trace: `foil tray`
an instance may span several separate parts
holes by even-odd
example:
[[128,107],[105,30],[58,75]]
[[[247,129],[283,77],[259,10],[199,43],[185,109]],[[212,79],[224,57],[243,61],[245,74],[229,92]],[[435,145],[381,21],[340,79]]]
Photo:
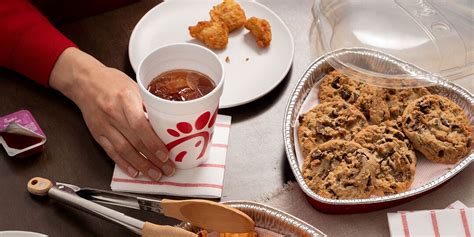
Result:
[[[322,237],[326,236],[324,233],[314,227],[295,217],[282,211],[263,204],[249,201],[228,201],[223,203],[231,207],[236,208],[245,213],[255,221],[257,227],[272,231],[285,236],[297,237],[307,237],[311,236],[318,237]],[[193,226],[189,223],[182,223],[177,226],[187,230],[196,233],[200,231],[200,228]]]
[[[401,193],[387,196],[362,199],[340,200],[330,199],[322,197],[313,192],[307,185],[304,180],[297,160],[295,146],[300,145],[294,138],[294,131],[299,111],[305,99],[315,84],[319,81],[327,74],[334,69],[328,62],[332,62],[337,58],[349,58],[355,61],[362,61],[370,64],[379,71],[384,71],[412,75],[429,75],[429,73],[415,66],[402,61],[398,59],[376,51],[358,48],[352,48],[350,49],[343,49],[329,53],[315,60],[308,68],[299,80],[291,95],[285,111],[283,130],[285,149],[289,163],[299,185],[306,195],[309,202],[317,209],[323,212],[336,214],[366,212],[394,206],[416,198],[433,190],[449,180],[474,161],[474,155],[472,149],[468,156],[458,163],[450,170],[440,177],[414,189]],[[474,96],[468,91],[460,86],[432,75],[430,79],[432,86],[428,89],[434,94],[438,94],[446,97],[457,103],[465,111],[472,126],[474,127]]]

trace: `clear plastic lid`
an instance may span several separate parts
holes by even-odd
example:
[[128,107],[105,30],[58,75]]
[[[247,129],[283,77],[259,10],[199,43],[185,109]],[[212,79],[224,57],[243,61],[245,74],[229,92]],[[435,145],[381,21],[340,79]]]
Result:
[[[329,63],[335,68],[346,74],[356,75],[356,79],[365,81],[369,78],[379,78],[369,83],[387,87],[409,87],[426,86],[440,79],[445,80],[457,80],[474,74],[474,0],[325,0],[314,0],[313,13],[319,39],[324,51],[333,52],[342,49],[368,49],[399,60],[422,70],[413,70],[390,72],[366,62],[345,57],[335,57]],[[411,82],[400,84],[400,79]]]

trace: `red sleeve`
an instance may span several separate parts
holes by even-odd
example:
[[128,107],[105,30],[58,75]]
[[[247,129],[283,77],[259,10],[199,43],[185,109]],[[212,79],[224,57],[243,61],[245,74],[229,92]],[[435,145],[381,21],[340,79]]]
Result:
[[64,50],[69,47],[75,47],[75,45],[52,26],[42,14],[26,0],[2,0],[0,3],[0,67],[5,67],[16,71],[30,78],[43,85],[48,86],[49,77],[57,59]]

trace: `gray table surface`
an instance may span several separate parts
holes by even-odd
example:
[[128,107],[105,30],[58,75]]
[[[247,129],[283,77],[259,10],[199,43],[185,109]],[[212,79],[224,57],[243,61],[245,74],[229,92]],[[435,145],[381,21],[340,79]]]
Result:
[[[34,176],[43,176],[60,181],[104,189],[109,189],[113,168],[113,163],[91,137],[77,107],[60,94],[39,86],[18,74],[4,69],[0,69],[0,115],[6,114],[25,108],[32,112],[48,136],[47,148],[42,154],[26,159],[13,159],[8,157],[4,151],[0,149],[0,168],[1,180],[0,199],[2,203],[0,210],[0,230],[26,230],[39,232],[54,236],[131,236],[128,231],[115,225],[45,199],[32,198],[25,190],[27,180]],[[295,51],[293,65],[288,74],[278,87],[257,101],[234,108],[221,110],[220,114],[232,115],[232,122],[222,200],[253,200],[279,189],[287,182],[295,179],[288,165],[283,145],[282,130],[284,110],[292,89],[308,65],[321,54],[316,40],[311,11],[312,0],[287,1],[281,0],[262,0],[259,1],[277,13],[288,26],[295,40]],[[127,55],[128,40],[135,24],[147,11],[161,1],[145,0],[128,6],[95,16],[60,25],[59,29],[85,51],[93,55],[105,64],[119,69],[134,77]],[[474,206],[473,182],[474,178],[474,166],[471,165],[450,183],[428,195],[433,206],[441,206],[450,201],[460,200],[470,206]],[[119,209],[127,214],[146,220],[164,224],[174,224],[176,221],[148,213]],[[319,227],[331,236],[339,227],[336,218],[330,218],[332,222],[323,222]],[[372,219],[367,215],[367,225],[386,225],[386,219]],[[364,234],[359,225],[353,226],[346,223],[344,229],[358,228],[357,233]],[[468,80],[461,83],[473,92],[473,85]],[[307,212],[318,212],[312,209]]]

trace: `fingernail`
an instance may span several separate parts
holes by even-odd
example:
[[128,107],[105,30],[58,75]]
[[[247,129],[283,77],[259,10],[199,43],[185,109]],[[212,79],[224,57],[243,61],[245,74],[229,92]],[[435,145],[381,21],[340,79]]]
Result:
[[176,168],[171,165],[166,163],[166,165],[165,163],[162,167],[162,169],[167,176],[173,176],[176,170]]
[[139,172],[137,170],[130,166],[130,167],[127,168],[127,171],[130,176],[134,178],[138,175]]
[[158,181],[161,177],[161,172],[159,172],[159,171],[152,168],[148,170],[148,174],[153,180]]
[[158,159],[163,162],[166,162],[168,159],[168,155],[164,152],[160,150],[158,150],[155,154]]

